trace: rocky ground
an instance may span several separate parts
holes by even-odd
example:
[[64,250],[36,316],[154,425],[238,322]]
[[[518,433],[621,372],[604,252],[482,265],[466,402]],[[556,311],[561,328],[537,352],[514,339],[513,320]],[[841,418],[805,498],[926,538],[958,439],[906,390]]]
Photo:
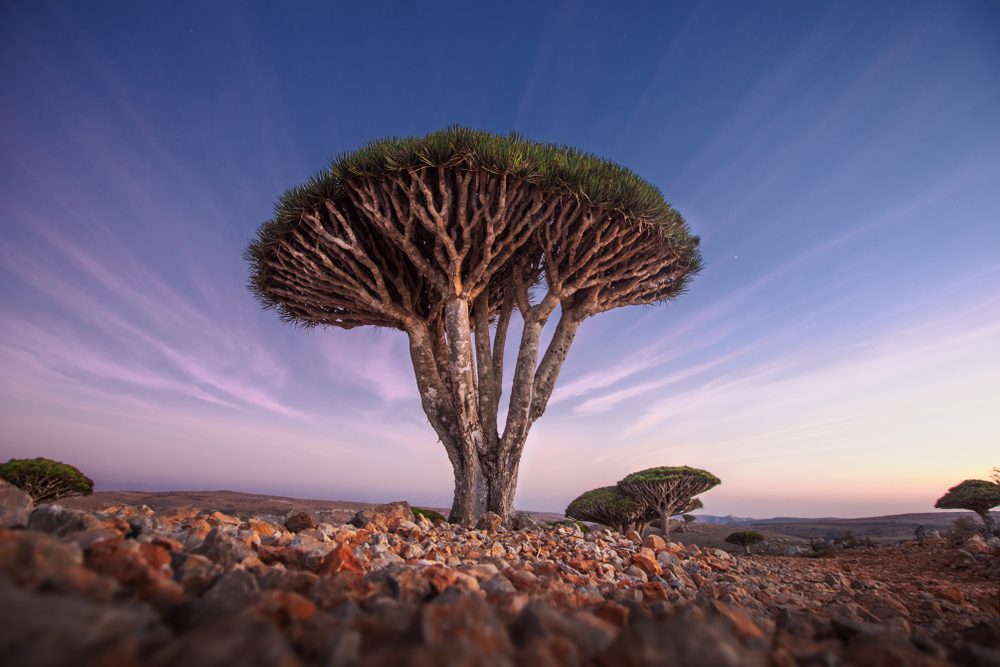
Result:
[[157,512],[142,506],[121,505],[89,510],[47,505],[36,508],[14,487],[0,486],[0,662],[13,665],[282,665],[695,665],[1000,665],[1000,546],[976,537],[958,546],[941,539],[839,553],[829,558],[734,556],[724,551],[597,529],[586,534],[573,525],[541,525],[522,515],[509,531],[488,514],[476,530],[414,518],[404,502],[364,509],[348,523],[322,523],[312,513],[291,511],[279,522],[191,507]]

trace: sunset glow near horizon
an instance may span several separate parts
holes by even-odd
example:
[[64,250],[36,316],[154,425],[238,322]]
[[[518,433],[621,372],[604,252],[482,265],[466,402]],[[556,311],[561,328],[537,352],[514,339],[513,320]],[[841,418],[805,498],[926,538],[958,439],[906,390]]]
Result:
[[928,511],[947,488],[966,478],[986,478],[1000,457],[1000,4],[972,2],[652,3],[632,10],[597,2],[471,7],[461,3],[358,9],[301,4],[284,13],[267,4],[7,4],[1,12],[3,163],[0,167],[0,459],[45,456],[74,464],[95,479],[98,489],[228,489],[303,497],[450,505],[453,485],[449,461],[421,410],[403,333],[387,330],[296,329],[261,309],[246,288],[248,266],[240,254],[281,193],[326,166],[330,157],[384,136],[422,134],[456,124],[574,146],[625,165],[658,187],[702,239],[705,267],[686,294],[666,306],[621,309],[584,321],[545,416],[534,425],[520,469],[517,508],[560,512],[575,495],[653,465],[691,465],[715,472],[724,483],[704,496],[705,514],[749,516],[861,516]]

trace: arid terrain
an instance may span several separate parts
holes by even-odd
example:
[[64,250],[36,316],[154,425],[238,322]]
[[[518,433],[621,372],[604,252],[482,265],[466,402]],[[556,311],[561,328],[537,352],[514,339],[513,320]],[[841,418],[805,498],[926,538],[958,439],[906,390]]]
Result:
[[233,493],[192,494],[100,494],[35,508],[21,491],[0,484],[0,653],[8,665],[344,666],[367,665],[652,665],[711,666],[772,665],[996,665],[1000,657],[1000,540],[971,536],[956,540],[934,536],[923,541],[830,552],[823,557],[736,555],[710,545],[732,526],[694,526],[666,541],[662,537],[546,523],[522,514],[507,528],[488,513],[474,530],[414,516],[404,502],[380,506],[253,496]]

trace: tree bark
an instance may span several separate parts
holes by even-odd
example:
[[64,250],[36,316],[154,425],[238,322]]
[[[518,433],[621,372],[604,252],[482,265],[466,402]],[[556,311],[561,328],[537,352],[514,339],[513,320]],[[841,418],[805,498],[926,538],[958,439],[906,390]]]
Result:
[[659,509],[662,526],[663,533],[665,541],[669,541],[670,533],[670,523],[669,525],[670,511],[664,506]]

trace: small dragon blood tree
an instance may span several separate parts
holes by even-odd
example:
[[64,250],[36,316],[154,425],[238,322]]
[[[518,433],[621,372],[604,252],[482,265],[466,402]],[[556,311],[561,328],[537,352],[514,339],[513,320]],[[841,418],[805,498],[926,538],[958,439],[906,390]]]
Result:
[[[543,414],[580,322],[592,316],[621,306],[658,304],[677,297],[700,267],[698,240],[655,187],[618,165],[571,148],[455,127],[422,137],[380,140],[334,160],[328,169],[280,197],[274,218],[263,225],[245,253],[252,266],[251,289],[265,306],[276,309],[283,320],[306,326],[387,327],[405,332],[423,408],[450,458],[456,480],[450,520],[468,524],[487,511],[510,518],[522,451],[531,425]],[[516,313],[522,324],[505,420],[498,422],[509,326]],[[540,349],[543,328],[559,315],[546,349]]]
[[624,492],[658,511],[665,538],[669,538],[669,518],[679,513],[691,503],[694,496],[704,492],[721,483],[720,479],[704,470],[683,466],[679,467],[661,467],[651,468],[630,474],[617,483]]
[[764,535],[759,532],[752,530],[741,530],[730,533],[725,539],[726,542],[732,544],[744,547],[744,551],[748,556],[751,552],[751,547],[756,544],[765,541]]
[[613,528],[622,533],[626,532],[631,524],[639,520],[646,511],[646,504],[626,494],[618,486],[609,486],[595,489],[585,492],[571,502],[565,512],[566,516],[574,519],[599,523]]
[[74,466],[46,458],[39,457],[31,459],[11,459],[0,465],[0,478],[26,491],[36,503],[50,502],[67,497],[93,494],[94,482]]
[[993,519],[989,511],[1000,505],[1000,484],[987,480],[966,480],[950,488],[947,493],[936,501],[935,507],[941,509],[960,509],[972,511],[979,515],[983,522],[987,533],[992,534],[995,528]]

